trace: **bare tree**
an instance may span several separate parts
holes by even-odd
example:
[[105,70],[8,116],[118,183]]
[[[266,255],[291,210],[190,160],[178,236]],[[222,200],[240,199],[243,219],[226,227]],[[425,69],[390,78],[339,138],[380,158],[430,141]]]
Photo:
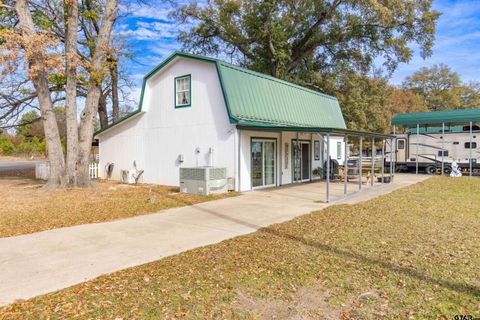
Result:
[[[106,58],[113,53],[110,47],[110,37],[118,10],[117,0],[108,0],[96,3],[97,16],[102,16],[97,21],[96,39],[87,44],[92,58],[86,56],[78,48],[79,40],[77,36],[78,18],[78,4],[76,0],[67,0],[63,5],[47,2],[30,2],[26,0],[15,1],[13,7],[3,3],[2,8],[13,12],[17,20],[12,28],[7,28],[1,31],[0,60],[4,73],[13,73],[22,62],[28,66],[28,78],[32,83],[43,121],[51,172],[47,186],[52,188],[70,186],[86,187],[90,185],[88,170],[90,152],[93,136],[94,124],[102,91],[102,83],[109,70]],[[67,165],[65,162],[54,112],[52,96],[52,85],[49,81],[49,76],[62,74],[66,74],[65,94],[67,113]],[[48,11],[58,16],[59,11],[64,13],[67,32],[64,34],[60,25],[53,23],[46,28],[34,23],[32,12],[48,18]],[[80,123],[77,122],[77,96],[85,96],[85,104],[80,116]],[[37,16],[35,21],[43,21]],[[80,68],[82,75],[77,74]]]

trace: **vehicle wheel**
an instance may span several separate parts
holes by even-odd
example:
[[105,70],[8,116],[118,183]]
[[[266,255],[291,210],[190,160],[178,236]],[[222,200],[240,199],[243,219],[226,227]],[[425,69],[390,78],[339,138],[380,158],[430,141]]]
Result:
[[448,175],[450,174],[452,170],[451,167],[444,167],[443,171],[444,173],[444,174]]
[[436,166],[430,165],[431,166],[427,166],[425,169],[425,172],[430,175],[435,175],[437,170]]

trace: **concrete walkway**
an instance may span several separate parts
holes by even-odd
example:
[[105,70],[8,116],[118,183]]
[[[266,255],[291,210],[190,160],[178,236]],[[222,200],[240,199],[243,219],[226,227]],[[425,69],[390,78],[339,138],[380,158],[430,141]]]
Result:
[[[18,299],[27,299],[71,286],[105,274],[150,262],[194,248],[219,242],[223,240],[250,233],[269,225],[286,221],[307,213],[327,207],[329,204],[317,202],[324,187],[321,183],[312,183],[261,191],[249,192],[237,197],[203,203],[192,206],[166,210],[162,212],[110,222],[77,226],[46,231],[28,235],[5,238],[0,238],[0,305],[6,305]],[[354,203],[364,201],[425,179],[428,176],[397,175],[394,183],[386,184],[384,188],[375,188],[356,194],[341,202]]]

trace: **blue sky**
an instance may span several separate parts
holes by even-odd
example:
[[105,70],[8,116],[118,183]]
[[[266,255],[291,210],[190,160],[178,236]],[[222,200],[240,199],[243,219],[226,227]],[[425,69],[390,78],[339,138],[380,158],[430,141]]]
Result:
[[[432,56],[426,59],[421,58],[417,49],[409,64],[401,64],[391,78],[392,84],[401,84],[404,78],[422,67],[440,63],[448,64],[454,71],[459,73],[464,81],[480,81],[480,0],[463,1],[443,0],[434,1],[434,8],[442,13],[438,22],[436,38]],[[143,76],[173,51],[182,48],[176,39],[179,26],[172,22],[168,13],[173,9],[168,2],[160,0],[153,0],[142,4],[137,2],[122,7],[122,12],[129,12],[129,16],[120,19],[116,32],[121,35],[128,35],[129,43],[134,56],[133,61],[129,61],[124,67],[130,75],[136,86],[134,94],[138,100],[140,83]]]

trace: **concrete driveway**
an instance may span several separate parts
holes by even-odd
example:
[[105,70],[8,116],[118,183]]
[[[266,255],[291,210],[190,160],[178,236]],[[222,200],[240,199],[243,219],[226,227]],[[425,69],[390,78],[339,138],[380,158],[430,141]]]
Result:
[[[84,225],[58,229],[27,235],[0,239],[0,306],[11,303],[18,299],[27,299],[74,285],[105,274],[150,262],[194,248],[219,242],[223,240],[250,233],[268,225],[286,221],[307,213],[327,207],[329,204],[318,202],[321,184],[311,183],[269,190],[249,192],[237,197],[207,202],[192,206],[172,209],[157,213],[104,223]],[[342,202],[354,203],[367,200],[428,178],[428,176],[398,175],[393,184],[386,184],[384,188],[374,188],[354,195]]]

